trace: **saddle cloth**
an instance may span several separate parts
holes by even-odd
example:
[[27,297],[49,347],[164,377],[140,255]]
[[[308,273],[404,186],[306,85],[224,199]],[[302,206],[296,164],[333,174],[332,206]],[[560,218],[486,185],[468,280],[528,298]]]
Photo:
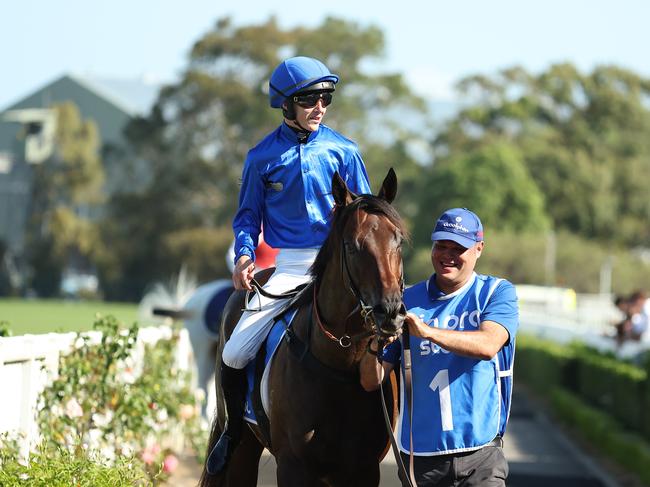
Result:
[[[297,310],[293,309],[279,316],[276,320],[268,334],[266,339],[255,359],[246,366],[248,385],[244,418],[248,422],[258,425],[258,419],[255,410],[255,404],[261,400],[261,405],[265,414],[268,415],[269,411],[268,382],[271,363],[274,355],[286,333],[286,328],[296,315]],[[265,417],[263,421],[269,421]],[[256,393],[260,396],[255,398]]]

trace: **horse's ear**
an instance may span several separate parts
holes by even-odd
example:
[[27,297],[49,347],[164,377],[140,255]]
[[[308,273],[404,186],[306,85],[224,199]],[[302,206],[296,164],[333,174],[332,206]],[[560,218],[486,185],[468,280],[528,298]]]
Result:
[[332,178],[332,192],[336,206],[345,206],[353,201],[356,196],[354,193],[350,192],[344,180],[340,176],[338,172],[335,172]]
[[394,200],[397,192],[397,178],[395,172],[391,166],[386,176],[378,193],[378,197],[383,199],[390,203]]

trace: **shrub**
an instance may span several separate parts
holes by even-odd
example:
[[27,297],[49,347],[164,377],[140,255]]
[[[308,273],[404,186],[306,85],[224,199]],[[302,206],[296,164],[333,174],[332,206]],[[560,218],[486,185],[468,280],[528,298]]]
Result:
[[88,452],[79,446],[72,451],[60,447],[52,448],[44,444],[25,461],[20,460],[17,448],[9,443],[0,443],[3,447],[0,451],[0,484],[4,487],[115,487],[152,486],[152,482],[141,467],[137,458],[120,458],[108,465],[97,453]]
[[60,358],[59,376],[43,391],[39,406],[38,421],[45,448],[52,449],[62,445],[70,454],[79,450],[96,452],[110,466],[134,456],[138,457],[151,480],[165,479],[175,462],[167,460],[178,445],[178,439],[186,435],[194,441],[201,438],[197,401],[190,386],[189,375],[173,367],[178,335],[175,331],[169,339],[160,340],[153,346],[142,346],[137,342],[138,324],[122,330],[114,317],[100,318],[93,327],[102,332],[101,342],[94,346],[87,334],[79,334],[75,349]]
[[568,424],[579,431],[581,435],[604,454],[640,477],[646,484],[650,482],[650,448],[645,440],[636,434],[624,432],[619,422],[615,421],[607,414],[585,404],[576,395],[558,388],[551,390],[552,405],[557,414]]

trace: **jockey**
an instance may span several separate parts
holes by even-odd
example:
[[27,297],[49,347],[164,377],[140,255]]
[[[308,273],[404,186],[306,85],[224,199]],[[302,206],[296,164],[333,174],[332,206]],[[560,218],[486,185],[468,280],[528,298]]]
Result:
[[[352,192],[362,194],[371,193],[365,167],[356,144],[322,123],[339,79],[321,61],[307,57],[294,57],[281,62],[273,72],[269,84],[269,100],[272,108],[282,108],[283,118],[281,125],[250,150],[245,161],[239,199],[239,208],[233,221],[235,248],[233,282],[236,289],[252,290],[251,282],[255,268],[255,250],[262,225],[265,239],[271,247],[279,249],[276,259],[276,269],[263,289],[279,295],[309,281],[309,269],[329,231],[329,216],[334,204],[330,185],[334,174],[338,172]],[[207,463],[208,472],[215,474],[224,469],[241,436],[247,382],[244,367],[256,354],[272,325],[272,318],[286,300],[271,300],[256,294],[238,323],[223,350],[221,368],[221,378],[228,416],[226,429],[210,454]]]

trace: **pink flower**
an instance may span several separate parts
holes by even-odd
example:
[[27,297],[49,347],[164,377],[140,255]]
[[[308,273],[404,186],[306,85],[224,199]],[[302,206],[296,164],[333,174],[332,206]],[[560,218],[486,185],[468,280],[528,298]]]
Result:
[[81,406],[75,398],[70,398],[72,399],[68,400],[65,406],[65,414],[70,418],[75,418],[83,416],[83,410]]
[[161,450],[160,445],[156,443],[147,446],[142,453],[142,459],[145,464],[150,465],[156,461],[156,457],[160,454]]
[[150,465],[154,463],[155,459],[155,455],[149,450],[144,450],[142,454],[142,460],[145,464]]
[[167,473],[172,473],[177,469],[179,462],[177,458],[177,457],[172,454],[168,454],[164,459],[163,464],[163,471]]

